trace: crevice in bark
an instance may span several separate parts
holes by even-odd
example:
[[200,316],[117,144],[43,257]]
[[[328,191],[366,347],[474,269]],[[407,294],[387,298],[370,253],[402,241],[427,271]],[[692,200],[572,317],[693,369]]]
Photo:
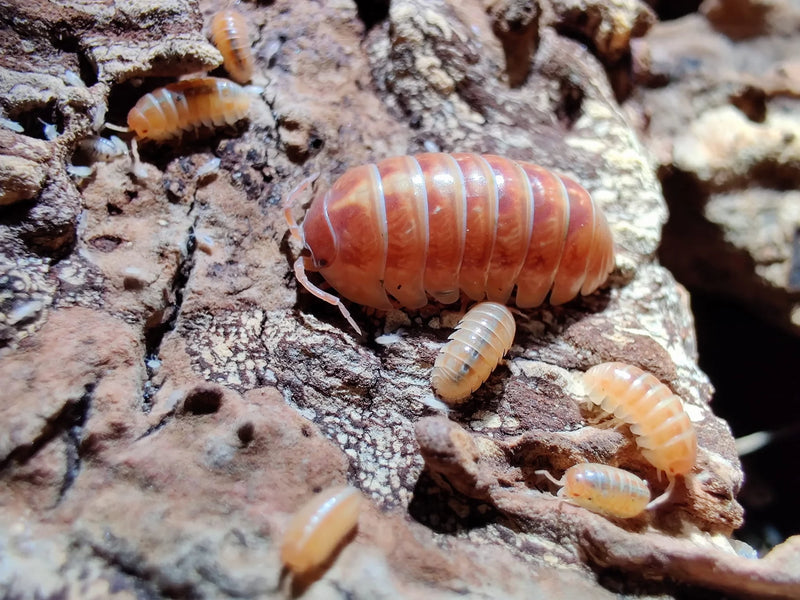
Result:
[[24,464],[44,448],[57,437],[64,436],[67,447],[67,467],[64,481],[61,488],[61,497],[67,491],[74,481],[80,466],[80,445],[83,427],[86,421],[91,405],[91,399],[96,383],[90,383],[85,386],[84,392],[81,397],[76,400],[66,402],[60,411],[51,418],[47,419],[39,435],[31,443],[18,446],[7,455],[0,463],[0,473],[15,464]]
[[66,469],[59,492],[57,504],[61,502],[74,483],[80,472],[82,461],[81,447],[84,427],[89,415],[95,384],[90,384],[85,387],[85,392],[77,402],[73,404],[62,414],[63,424],[63,434],[66,450]]

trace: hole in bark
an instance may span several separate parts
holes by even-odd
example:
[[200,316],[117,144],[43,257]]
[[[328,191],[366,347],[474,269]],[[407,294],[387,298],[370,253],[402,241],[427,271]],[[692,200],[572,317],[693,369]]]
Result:
[[87,87],[95,85],[98,81],[97,69],[94,64],[84,52],[78,51],[77,53],[79,69],[79,75],[81,79]]
[[562,125],[570,130],[580,116],[582,111],[582,104],[584,97],[584,92],[577,82],[567,79],[561,81],[560,94],[560,99],[555,108],[555,112]]
[[366,30],[368,30],[388,17],[390,4],[390,0],[356,0],[357,12],[359,17],[365,26]]
[[90,245],[99,251],[104,252],[110,252],[116,249],[124,240],[119,237],[111,235],[101,235],[88,240]]
[[750,86],[748,86],[730,97],[730,102],[737,108],[750,120],[757,123],[764,123],[767,112],[767,99],[764,90]]
[[242,445],[246,446],[250,444],[254,438],[254,426],[252,422],[247,422],[240,426],[237,430],[237,435]]
[[195,415],[211,414],[217,412],[221,406],[223,394],[219,389],[212,387],[198,387],[191,391],[184,402],[184,407],[185,411]]
[[660,20],[664,21],[677,19],[691,13],[696,12],[702,0],[645,0],[656,12]]
[[314,134],[313,133],[309,142],[309,146],[312,150],[316,151],[321,149],[324,145],[324,140]]
[[64,129],[64,118],[54,99],[50,102],[31,107],[26,110],[19,113],[12,113],[10,117],[13,120],[18,122],[22,127],[25,135],[38,139],[47,140],[63,133]]

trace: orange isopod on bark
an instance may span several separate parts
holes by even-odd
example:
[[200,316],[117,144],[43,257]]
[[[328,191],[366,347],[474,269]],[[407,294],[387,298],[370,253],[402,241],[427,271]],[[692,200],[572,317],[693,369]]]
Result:
[[251,51],[248,25],[243,15],[234,9],[226,9],[218,12],[212,18],[210,26],[210,32],[213,43],[223,56],[223,66],[233,80],[242,84],[248,83],[252,76],[254,65],[253,55]]
[[470,309],[459,322],[454,332],[449,337],[449,341],[441,350],[435,362],[431,377],[432,388],[445,402],[456,403],[464,400],[483,384],[513,343],[516,328],[513,316],[506,306],[493,302],[482,302]]
[[298,510],[293,516],[284,535],[281,550],[281,559],[285,566],[295,574],[301,574],[318,569],[328,561],[339,546],[357,524],[363,498],[357,488],[348,487],[336,487],[320,492]]
[[[595,291],[606,279],[614,265],[614,244],[605,216],[585,189],[570,179],[533,164],[491,155],[433,153],[394,157],[347,170],[326,193],[315,197],[300,228],[286,209],[291,232],[305,244],[304,255],[296,260],[294,270],[299,282],[313,294],[339,307],[350,323],[359,330],[338,297],[320,290],[309,281],[305,271],[319,271],[329,284],[348,300],[377,309],[392,309],[391,297],[404,307],[414,309],[427,305],[429,296],[440,303],[453,303],[464,293],[471,299],[507,303],[516,287],[516,304],[523,309],[540,305],[549,294],[552,305]],[[287,204],[302,188],[308,180],[294,190]]]
[[180,81],[155,90],[143,96],[129,112],[127,119],[128,127],[133,130],[138,138],[160,141],[175,137],[185,131],[196,129],[202,126],[213,127],[233,124],[246,116],[250,106],[251,94],[239,85],[225,79],[207,77]]
[[593,366],[583,376],[584,386],[590,401],[629,426],[644,457],[660,471],[664,471],[670,477],[688,474],[694,466],[697,458],[697,436],[693,425],[684,408],[682,400],[654,376],[637,367],[623,363],[613,362]]
[[592,511],[620,518],[629,518],[637,516],[646,509],[651,496],[647,483],[632,473],[625,470],[607,465],[594,463],[582,463],[570,467],[558,481],[548,471],[539,470],[535,473],[544,475],[556,485],[562,486],[558,493],[558,497],[564,497],[579,505]]

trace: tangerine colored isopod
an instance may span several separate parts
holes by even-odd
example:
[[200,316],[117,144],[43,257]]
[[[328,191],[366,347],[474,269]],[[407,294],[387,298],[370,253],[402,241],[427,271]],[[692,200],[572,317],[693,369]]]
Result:
[[610,362],[591,367],[583,376],[583,383],[590,401],[622,422],[628,424],[644,457],[657,469],[666,473],[672,487],[675,477],[688,475],[694,466],[697,458],[697,437],[695,429],[684,408],[682,400],[654,376],[637,367],[623,363]]
[[223,56],[223,66],[232,79],[241,84],[248,83],[252,77],[254,65],[253,55],[251,51],[248,24],[243,15],[234,9],[226,9],[217,12],[213,17],[210,24],[210,32],[213,43]]
[[651,495],[646,481],[627,471],[616,467],[595,463],[582,463],[570,467],[558,481],[546,470],[537,470],[535,474],[542,474],[557,485],[562,486],[557,495],[568,499],[576,504],[592,511],[619,518],[630,518],[639,515],[647,508]]
[[233,124],[246,116],[250,106],[251,94],[237,84],[222,78],[206,77],[179,81],[158,89],[143,96],[129,112],[127,118],[128,127],[133,130],[138,138],[161,141],[175,137],[183,132],[205,127],[213,127]]
[[516,329],[514,317],[506,306],[493,302],[484,302],[476,305],[465,314],[449,337],[449,341],[442,349],[436,359],[431,376],[432,387],[439,397],[450,403],[456,403],[464,400],[486,381],[499,362],[512,345]]
[[[293,234],[304,243],[304,253],[293,266],[298,280],[311,293],[339,307],[350,323],[358,329],[338,296],[322,291],[310,282],[305,271],[318,271],[341,296],[364,306],[385,310],[393,307],[390,296],[403,307],[414,309],[427,305],[430,297],[445,304],[457,301],[462,291],[471,299],[507,303],[516,287],[515,305],[524,308],[538,306],[549,296],[551,304],[561,304],[581,294],[590,294],[604,282],[614,265],[614,245],[606,218],[585,189],[572,180],[535,165],[492,155],[432,153],[391,158],[347,170],[328,191],[315,197],[301,226],[296,225],[287,206],[286,216]],[[307,184],[307,179],[291,193],[288,203]]]
[[281,549],[281,558],[284,565],[296,575],[316,570],[327,563],[339,546],[357,524],[363,498],[360,492],[354,487],[346,486],[324,490],[315,496],[298,510],[292,517],[283,538]]

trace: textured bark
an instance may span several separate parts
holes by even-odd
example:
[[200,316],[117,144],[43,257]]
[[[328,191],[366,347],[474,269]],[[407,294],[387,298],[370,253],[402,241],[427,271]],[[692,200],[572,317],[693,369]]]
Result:
[[[320,3],[240,4],[252,27],[257,66],[253,83],[264,88],[246,123],[205,137],[143,147],[144,173],[131,174],[129,156],[93,165],[94,174],[78,183],[65,171],[77,144],[105,119],[120,124],[138,96],[175,76],[219,65],[219,54],[205,41],[202,25],[217,7],[212,2],[50,3],[2,3],[5,48],[32,48],[14,62],[6,52],[0,75],[4,116],[22,125],[2,152],[46,173],[36,186],[16,186],[16,202],[1,207],[0,378],[6,392],[0,405],[0,589],[9,597],[283,597],[287,592],[311,598],[606,597],[713,589],[762,597],[798,595],[797,539],[759,561],[740,558],[728,537],[743,519],[736,497],[742,476],[729,430],[710,410],[711,386],[697,366],[693,326],[685,292],[654,259],[667,211],[651,163],[616,103],[603,65],[615,61],[652,17],[640,3],[586,3],[599,60],[563,26],[577,4],[396,1],[367,8],[342,0]],[[606,210],[620,253],[608,288],[562,307],[544,307],[518,315],[518,334],[508,360],[468,404],[444,417],[430,406],[429,368],[459,315],[454,307],[430,306],[416,313],[356,314],[366,333],[357,337],[334,309],[298,289],[289,266],[299,250],[288,236],[280,202],[303,176],[320,171],[322,188],[348,167],[391,155],[435,149],[495,153],[536,162],[579,179]],[[592,427],[581,412],[577,376],[590,365],[620,359],[651,370],[684,398],[699,435],[701,460],[671,502],[634,522],[612,521],[559,501],[532,473],[590,459],[629,468],[664,489],[627,432]],[[325,486],[353,483],[369,498],[356,534],[318,578],[294,580],[281,573],[279,539],[296,507]],[[38,118],[57,124],[59,136],[45,141]],[[198,175],[215,156],[220,171]],[[519,22],[519,47],[508,50]],[[81,86],[66,71],[82,75]]]
[[796,191],[800,185],[800,64],[796,55],[800,39],[800,9],[795,1],[708,0],[701,5],[701,13],[658,25],[633,45],[634,73],[640,85],[625,107],[642,130],[644,141],[655,156],[671,214],[670,226],[665,230],[661,258],[679,279],[691,288],[737,300],[762,317],[797,335],[800,330],[800,194]]

